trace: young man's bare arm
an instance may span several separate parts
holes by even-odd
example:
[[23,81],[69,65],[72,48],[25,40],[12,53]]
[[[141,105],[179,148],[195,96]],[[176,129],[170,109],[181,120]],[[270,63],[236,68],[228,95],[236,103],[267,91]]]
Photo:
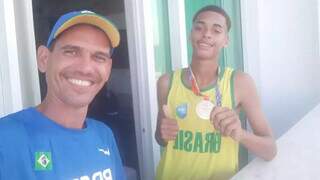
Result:
[[[276,147],[275,142],[272,135],[272,132],[262,111],[258,95],[253,81],[250,76],[244,73],[238,72],[235,76],[235,92],[236,110],[230,109],[226,107],[216,107],[212,110],[211,115],[211,121],[214,127],[221,132],[221,134],[225,136],[229,136],[242,144],[250,151],[262,158],[266,160],[271,160],[275,156],[276,152]],[[240,120],[237,111],[241,108],[244,110],[249,120],[249,122],[253,130],[253,133],[251,133],[243,129],[242,129]]]
[[170,75],[168,74],[164,74],[166,75],[161,76],[158,81],[157,84],[157,89],[158,107],[157,128],[156,127],[155,137],[159,145],[163,146],[167,146],[166,145],[169,140],[173,140],[175,139],[179,129],[176,120],[170,118],[169,116],[170,116],[169,112],[164,112],[164,109],[168,108],[167,107],[163,107],[167,105],[167,97],[169,92],[170,80]]
[[241,140],[240,138],[240,143],[244,145],[247,149],[256,155],[266,160],[270,160],[274,158],[276,154],[276,146],[274,138],[273,139],[272,131],[263,112],[256,88],[253,79],[248,75],[239,71],[235,76],[235,97],[238,104],[244,111],[249,121],[251,127],[254,133],[247,132],[249,131],[244,131]]

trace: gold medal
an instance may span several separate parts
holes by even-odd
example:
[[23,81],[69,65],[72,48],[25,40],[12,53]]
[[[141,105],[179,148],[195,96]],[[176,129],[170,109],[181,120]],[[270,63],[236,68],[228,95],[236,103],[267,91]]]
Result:
[[211,101],[204,99],[202,99],[196,106],[196,113],[201,119],[208,120],[210,119],[210,115],[212,110],[215,106]]
[[[209,120],[212,109],[216,106],[221,106],[221,102],[222,98],[219,88],[218,79],[216,81],[215,91],[216,99],[216,105],[209,100],[210,99],[208,95],[206,95],[202,94],[199,87],[197,82],[191,69],[191,67],[189,67],[189,78],[191,85],[192,92],[196,95],[199,96],[204,97],[197,103],[196,108],[196,112],[197,116],[204,120]],[[219,72],[220,70],[218,68],[218,73],[217,77],[219,76]]]

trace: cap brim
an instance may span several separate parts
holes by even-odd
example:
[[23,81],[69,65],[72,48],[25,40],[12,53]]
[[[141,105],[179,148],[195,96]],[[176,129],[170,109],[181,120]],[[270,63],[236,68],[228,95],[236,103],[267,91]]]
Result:
[[74,17],[70,19],[64,23],[60,27],[56,32],[54,36],[55,39],[60,33],[61,33],[72,26],[78,24],[89,24],[97,27],[104,31],[108,37],[110,41],[113,48],[118,46],[120,41],[120,35],[118,30],[117,29],[111,22],[104,18],[94,14],[83,14]]

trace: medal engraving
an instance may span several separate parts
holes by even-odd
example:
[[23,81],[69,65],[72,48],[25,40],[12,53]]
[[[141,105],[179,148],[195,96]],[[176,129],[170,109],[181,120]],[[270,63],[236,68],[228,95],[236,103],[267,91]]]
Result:
[[210,119],[210,114],[212,110],[215,106],[211,101],[207,100],[201,100],[196,106],[196,113],[201,119],[208,120]]

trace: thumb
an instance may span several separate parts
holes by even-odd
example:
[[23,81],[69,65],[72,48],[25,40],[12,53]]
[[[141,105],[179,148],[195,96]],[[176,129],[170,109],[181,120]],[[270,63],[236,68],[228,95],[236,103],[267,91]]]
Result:
[[163,104],[162,109],[166,118],[170,118],[170,111],[168,105],[164,105]]

